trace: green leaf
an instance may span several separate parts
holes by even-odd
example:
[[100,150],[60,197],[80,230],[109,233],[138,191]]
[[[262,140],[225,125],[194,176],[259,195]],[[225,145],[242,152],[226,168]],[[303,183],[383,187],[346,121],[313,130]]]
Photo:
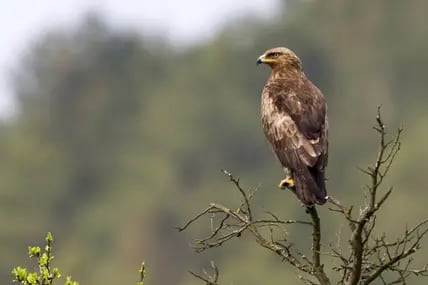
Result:
[[26,268],[23,268],[19,266],[12,270],[12,274],[15,276],[15,280],[13,281],[17,281],[19,282],[23,280],[26,280],[28,273]]
[[43,253],[39,258],[39,264],[42,266],[46,266],[48,264],[49,258],[47,254],[48,253]]
[[53,268],[52,274],[54,278],[60,278],[61,276],[61,274],[58,268]]
[[33,257],[39,257],[41,250],[42,249],[38,246],[29,246],[28,249],[28,254],[30,258]]
[[79,285],[79,283],[75,281],[72,280],[70,276],[67,276],[66,279],[65,283],[63,284],[68,285]]
[[46,267],[42,267],[40,271],[41,271],[42,278],[47,280],[48,279],[51,277],[49,271],[50,270]]
[[39,279],[40,279],[39,275],[35,272],[31,273],[30,272],[27,276],[26,280],[28,283],[29,284],[34,285],[38,284]]
[[48,232],[45,239],[48,244],[52,243],[53,241],[53,237],[51,233],[52,232]]

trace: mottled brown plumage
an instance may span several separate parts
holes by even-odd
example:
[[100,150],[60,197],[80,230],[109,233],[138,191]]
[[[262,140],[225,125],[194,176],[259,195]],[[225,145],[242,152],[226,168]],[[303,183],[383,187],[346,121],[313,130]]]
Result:
[[263,130],[281,164],[288,173],[291,183],[290,187],[304,205],[310,206],[315,203],[322,204],[326,203],[325,172],[328,148],[327,133],[328,128],[325,99],[322,93],[304,74],[300,59],[289,49],[281,47],[268,50],[258,58],[257,63],[266,63],[272,68],[272,72],[262,92],[261,107],[261,115]]

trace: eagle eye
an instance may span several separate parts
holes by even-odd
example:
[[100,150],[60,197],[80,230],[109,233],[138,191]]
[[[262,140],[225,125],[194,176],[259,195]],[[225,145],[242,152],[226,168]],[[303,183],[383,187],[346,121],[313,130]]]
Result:
[[272,52],[271,54],[270,52],[268,56],[274,58],[278,57],[282,54],[278,52]]

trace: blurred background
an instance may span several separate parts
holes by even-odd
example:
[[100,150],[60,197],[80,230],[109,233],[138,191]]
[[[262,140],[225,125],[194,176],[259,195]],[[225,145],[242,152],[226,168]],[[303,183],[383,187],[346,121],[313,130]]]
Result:
[[[255,67],[256,58],[266,49],[277,46],[288,46],[302,58],[306,72],[325,94],[328,100],[330,124],[330,158],[328,172],[328,192],[348,205],[362,203],[361,192],[368,180],[358,169],[373,161],[377,148],[377,137],[372,129],[377,105],[382,104],[384,117],[391,130],[404,125],[403,146],[386,185],[394,185],[395,191],[381,214],[377,234],[388,231],[392,240],[408,226],[426,217],[428,141],[428,52],[428,1],[382,1],[283,1],[275,0],[203,2],[199,1],[67,0],[60,1],[42,0],[32,3],[20,0],[4,3],[0,19],[0,256],[0,279],[7,284],[12,267],[28,262],[26,250],[29,244],[41,244],[47,231],[52,231],[55,239],[55,265],[82,284],[133,284],[138,278],[137,268],[143,259],[149,265],[147,284],[202,284],[188,275],[187,270],[199,271],[215,258],[226,284],[283,284],[285,279],[300,285],[295,271],[271,254],[249,242],[245,236],[224,247],[201,254],[194,253],[190,246],[193,238],[209,232],[209,224],[200,224],[187,232],[179,233],[174,229],[213,200],[237,206],[238,196],[219,170],[223,167],[241,178],[244,187],[260,189],[254,202],[258,210],[269,209],[284,218],[304,219],[306,215],[293,195],[276,190],[282,173],[262,134],[259,119],[260,92],[269,74],[268,66]],[[325,241],[333,243],[338,239],[334,233],[346,225],[323,206],[321,211]],[[305,228],[291,227],[290,236],[301,241],[309,251],[310,234]],[[427,263],[427,246],[416,260],[421,264]],[[411,280],[411,284],[425,284],[426,280]]]

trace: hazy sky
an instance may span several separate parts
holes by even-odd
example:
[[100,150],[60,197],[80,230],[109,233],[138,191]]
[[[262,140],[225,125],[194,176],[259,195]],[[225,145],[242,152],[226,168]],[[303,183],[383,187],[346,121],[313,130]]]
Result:
[[15,67],[34,39],[41,35],[46,31],[54,27],[71,25],[79,20],[86,11],[98,11],[113,23],[123,26],[131,26],[144,33],[161,32],[168,38],[183,44],[209,39],[226,22],[241,17],[247,13],[251,13],[260,17],[269,17],[275,14],[279,0],[221,0],[209,1],[187,0],[164,0],[160,1],[148,0],[39,0],[35,1],[19,0],[3,1],[0,13],[0,116],[6,116],[12,113],[13,107],[12,92],[8,85],[10,70]]

